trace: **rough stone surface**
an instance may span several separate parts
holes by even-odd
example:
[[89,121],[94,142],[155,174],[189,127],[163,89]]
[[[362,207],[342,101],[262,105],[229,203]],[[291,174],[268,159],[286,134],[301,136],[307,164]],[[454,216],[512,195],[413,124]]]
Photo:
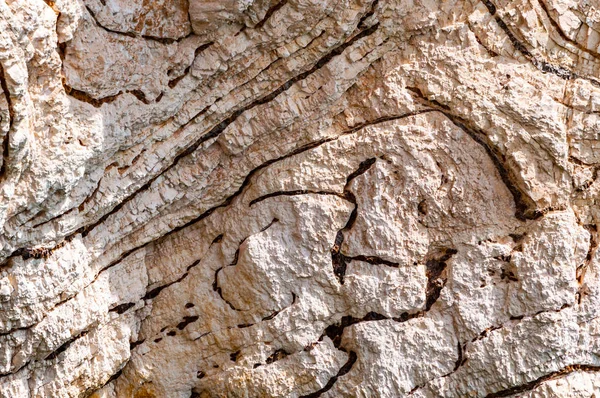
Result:
[[193,397],[600,397],[600,179],[600,3],[596,0],[220,0],[0,0],[0,397],[188,398]]

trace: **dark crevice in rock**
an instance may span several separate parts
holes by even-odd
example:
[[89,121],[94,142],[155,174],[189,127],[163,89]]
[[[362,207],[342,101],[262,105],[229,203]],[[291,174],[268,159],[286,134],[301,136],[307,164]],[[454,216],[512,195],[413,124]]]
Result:
[[419,318],[424,316],[426,312],[427,311],[419,311],[414,313],[404,312],[398,317],[393,317],[392,320],[402,323],[415,318]]
[[[177,77],[173,79],[168,82],[168,87],[172,89],[176,87],[179,82],[186,76],[188,75],[192,65],[189,65],[184,71],[182,75]],[[205,50],[212,46],[215,43],[211,41],[202,45],[197,48],[196,49],[194,55],[194,60]],[[193,60],[192,63],[193,65]]]
[[109,310],[109,312],[115,312],[118,314],[122,314],[134,306],[135,306],[135,303],[133,302],[128,302],[130,303],[126,303],[118,305]]
[[212,285],[213,291],[217,292],[219,296],[232,310],[236,311],[240,311],[242,310],[238,309],[231,303],[223,297],[222,290],[218,283],[218,276],[219,272],[224,268],[222,267],[215,271],[215,275],[214,280]]
[[[594,164],[587,163],[583,161],[572,155],[570,155],[568,159],[571,162],[576,164],[580,166],[589,167],[596,166],[600,167],[600,164],[598,163],[592,163]],[[590,112],[590,114],[596,113],[594,112]]]
[[544,382],[550,380],[565,376],[576,371],[592,372],[596,372],[600,371],[600,367],[596,366],[581,364],[573,364],[565,367],[558,371],[550,373],[530,382],[486,395],[485,398],[494,398],[507,397],[516,394],[526,392],[532,390]]
[[145,104],[149,104],[152,102],[148,100],[142,90],[131,90],[127,92],[135,96],[137,99]]
[[148,300],[156,298],[160,293],[161,291],[170,286],[183,280],[188,274],[188,272],[185,272],[181,277],[174,281],[157,287],[147,292],[142,298],[144,300]]
[[177,326],[178,329],[181,330],[185,329],[189,324],[196,322],[199,318],[199,316],[185,316],[183,319]]
[[436,110],[441,112],[446,111],[450,111],[451,109],[449,106],[445,105],[434,99],[430,99],[426,96],[423,93],[418,87],[406,86],[405,88],[409,91],[415,94],[420,99],[426,103],[432,106]]
[[[502,328],[505,325],[498,325],[494,326],[491,326],[487,328],[480,332],[480,334],[471,339],[471,343],[481,340],[487,337],[491,332]],[[516,320],[520,320],[524,318],[524,316],[520,316],[522,317],[513,317],[515,321]],[[511,320],[513,320],[512,317]]]
[[507,267],[502,267],[500,276],[501,280],[506,280],[508,281],[515,282],[519,281],[515,274],[513,267],[509,266]]
[[319,195],[330,195],[342,197],[344,196],[336,192],[322,191],[300,190],[294,190],[292,191],[283,191],[275,192],[261,196],[253,200],[249,203],[249,207],[257,203],[261,202],[265,200],[273,197],[284,196],[292,196],[312,194]]
[[186,268],[186,271],[189,271],[194,268],[199,264],[201,260],[197,260],[195,261],[190,265]]
[[6,78],[3,66],[0,64],[0,86],[7,102],[8,110],[9,114],[9,118],[8,122],[9,128],[2,142],[2,157],[3,161],[0,167],[0,178],[2,178],[6,175],[6,171],[8,166],[9,152],[9,135],[13,125],[14,121],[15,114],[10,93],[6,82]]
[[69,346],[77,340],[87,335],[88,332],[89,331],[85,330],[78,334],[79,335],[74,336],[69,339],[58,348],[43,359],[48,360],[53,360],[57,358],[58,356],[69,348]]
[[344,256],[341,252],[341,247],[343,243],[344,239],[343,233],[351,229],[356,219],[357,215],[358,207],[355,195],[349,189],[350,184],[354,179],[368,171],[375,162],[377,158],[372,158],[362,161],[356,170],[348,176],[345,184],[343,197],[354,205],[353,209],[345,226],[337,232],[334,244],[331,251],[333,271],[340,284],[344,284],[344,277],[347,266],[346,260]]
[[272,15],[279,10],[284,6],[287,4],[287,0],[279,0],[276,4],[269,8],[266,13],[262,20],[258,22],[255,26],[256,30],[262,28]]
[[[234,257],[232,261],[228,266],[233,266],[237,265],[239,259],[239,255],[240,249],[238,246],[238,250],[237,248],[234,254]],[[241,245],[246,239],[246,238],[242,240]]]
[[350,355],[346,363],[342,366],[336,375],[331,378],[323,388],[313,393],[299,397],[302,398],[315,398],[319,397],[324,393],[330,390],[334,385],[337,381],[338,378],[346,374],[350,371],[357,360],[357,354],[351,350],[348,355]]
[[372,17],[375,13],[378,3],[379,5],[379,0],[375,0],[372,4],[369,11],[360,19],[358,25],[356,26],[360,29],[362,29],[366,27],[365,23],[368,18]]
[[[374,120],[361,123],[351,127],[349,130],[343,132],[342,135],[350,134],[358,131],[364,128],[375,125],[390,121],[393,121],[410,117],[432,112],[438,111],[437,109],[431,108],[427,108],[419,110],[413,112],[409,112],[401,115],[394,115],[383,117],[378,118]],[[438,101],[432,101],[432,103],[436,103]]]
[[80,101],[85,102],[99,109],[103,104],[107,103],[111,103],[115,101],[122,93],[122,92],[117,93],[117,94],[97,99],[93,97],[89,94],[81,90],[73,88],[67,84],[63,77],[63,86],[66,94]]
[[97,387],[89,388],[84,391],[80,396],[83,397],[87,397],[92,396],[94,392],[99,391],[107,385],[119,378],[122,374],[122,370],[128,362],[129,360],[126,361],[126,362],[121,365],[119,370],[115,373],[104,383]]
[[63,81],[63,87],[66,94],[80,101],[85,102],[99,109],[104,104],[113,102],[124,93],[130,94],[134,96],[141,102],[145,104],[150,104],[153,102],[146,98],[145,94],[140,90],[131,90],[121,91],[116,94],[101,98],[96,98],[89,94],[84,91],[73,88]]
[[462,366],[467,360],[467,359],[464,354],[464,349],[463,345],[459,341],[457,344],[458,357],[455,363],[455,365],[452,372],[456,372],[460,366]]
[[326,328],[324,333],[320,340],[325,336],[329,337],[332,341],[335,347],[339,349],[341,345],[341,340],[343,332],[345,328],[354,324],[362,322],[382,320],[389,319],[383,315],[373,312],[369,312],[365,317],[361,318],[356,318],[348,315],[343,317],[340,322],[329,326]]
[[271,364],[284,358],[290,355],[290,353],[283,349],[278,349],[266,359],[266,364]]
[[349,257],[342,254],[346,262],[351,261],[360,261],[368,263],[374,265],[383,265],[395,268],[399,268],[399,263],[394,262],[387,260],[381,258],[376,256],[369,256],[361,255]]
[[237,362],[237,360],[241,352],[241,351],[238,350],[230,354],[230,360],[233,362]]
[[30,326],[13,328],[6,332],[4,332],[0,333],[0,337],[7,336],[17,331],[25,330],[29,329],[33,326],[35,326],[36,325],[32,325]]
[[[269,315],[262,318],[261,321],[267,321],[272,319],[276,317],[283,309],[274,311]],[[243,324],[238,324],[237,327],[240,328],[247,328],[256,325],[256,323],[245,323]],[[296,294],[292,292],[292,302],[290,306],[295,304],[296,302],[297,296]],[[289,308],[289,305],[288,307],[285,308]]]
[[446,262],[457,252],[456,249],[444,248],[426,261],[426,275],[427,279],[426,296],[426,310],[427,312],[437,300],[445,284],[447,279],[445,275],[445,271],[447,266]]
[[0,377],[4,377],[12,375],[18,372],[22,369],[28,367],[33,361],[34,360],[30,360],[25,363],[17,368],[15,370],[4,373],[0,373]]
[[263,232],[270,228],[270,227],[274,225],[274,224],[279,222],[279,220],[278,218],[274,218],[268,225],[262,228],[261,229],[259,232]]
[[134,349],[136,347],[144,343],[145,341],[145,339],[144,339],[130,343],[130,351]]

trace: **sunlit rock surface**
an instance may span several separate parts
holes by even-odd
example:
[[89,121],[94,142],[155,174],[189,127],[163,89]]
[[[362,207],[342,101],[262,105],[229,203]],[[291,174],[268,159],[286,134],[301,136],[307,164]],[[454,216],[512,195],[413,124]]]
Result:
[[597,250],[600,209],[600,1],[540,0],[503,1],[439,0],[0,0],[0,397],[188,398],[193,397],[600,397],[600,255]]

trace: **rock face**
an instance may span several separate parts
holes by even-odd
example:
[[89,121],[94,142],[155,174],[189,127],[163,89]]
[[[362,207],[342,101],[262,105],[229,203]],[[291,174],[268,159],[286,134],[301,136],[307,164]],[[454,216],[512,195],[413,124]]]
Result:
[[0,375],[0,397],[188,398],[197,397],[588,397],[600,395],[600,253],[597,249],[600,209],[600,2],[593,0],[221,0],[0,0]]

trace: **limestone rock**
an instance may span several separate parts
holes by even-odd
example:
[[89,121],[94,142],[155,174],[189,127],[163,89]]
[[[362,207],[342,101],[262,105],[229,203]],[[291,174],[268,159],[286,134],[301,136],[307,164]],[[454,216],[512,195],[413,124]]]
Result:
[[560,0],[230,0],[224,1],[0,0],[0,397],[190,398],[209,397],[586,397],[600,395],[600,181],[600,2]]

